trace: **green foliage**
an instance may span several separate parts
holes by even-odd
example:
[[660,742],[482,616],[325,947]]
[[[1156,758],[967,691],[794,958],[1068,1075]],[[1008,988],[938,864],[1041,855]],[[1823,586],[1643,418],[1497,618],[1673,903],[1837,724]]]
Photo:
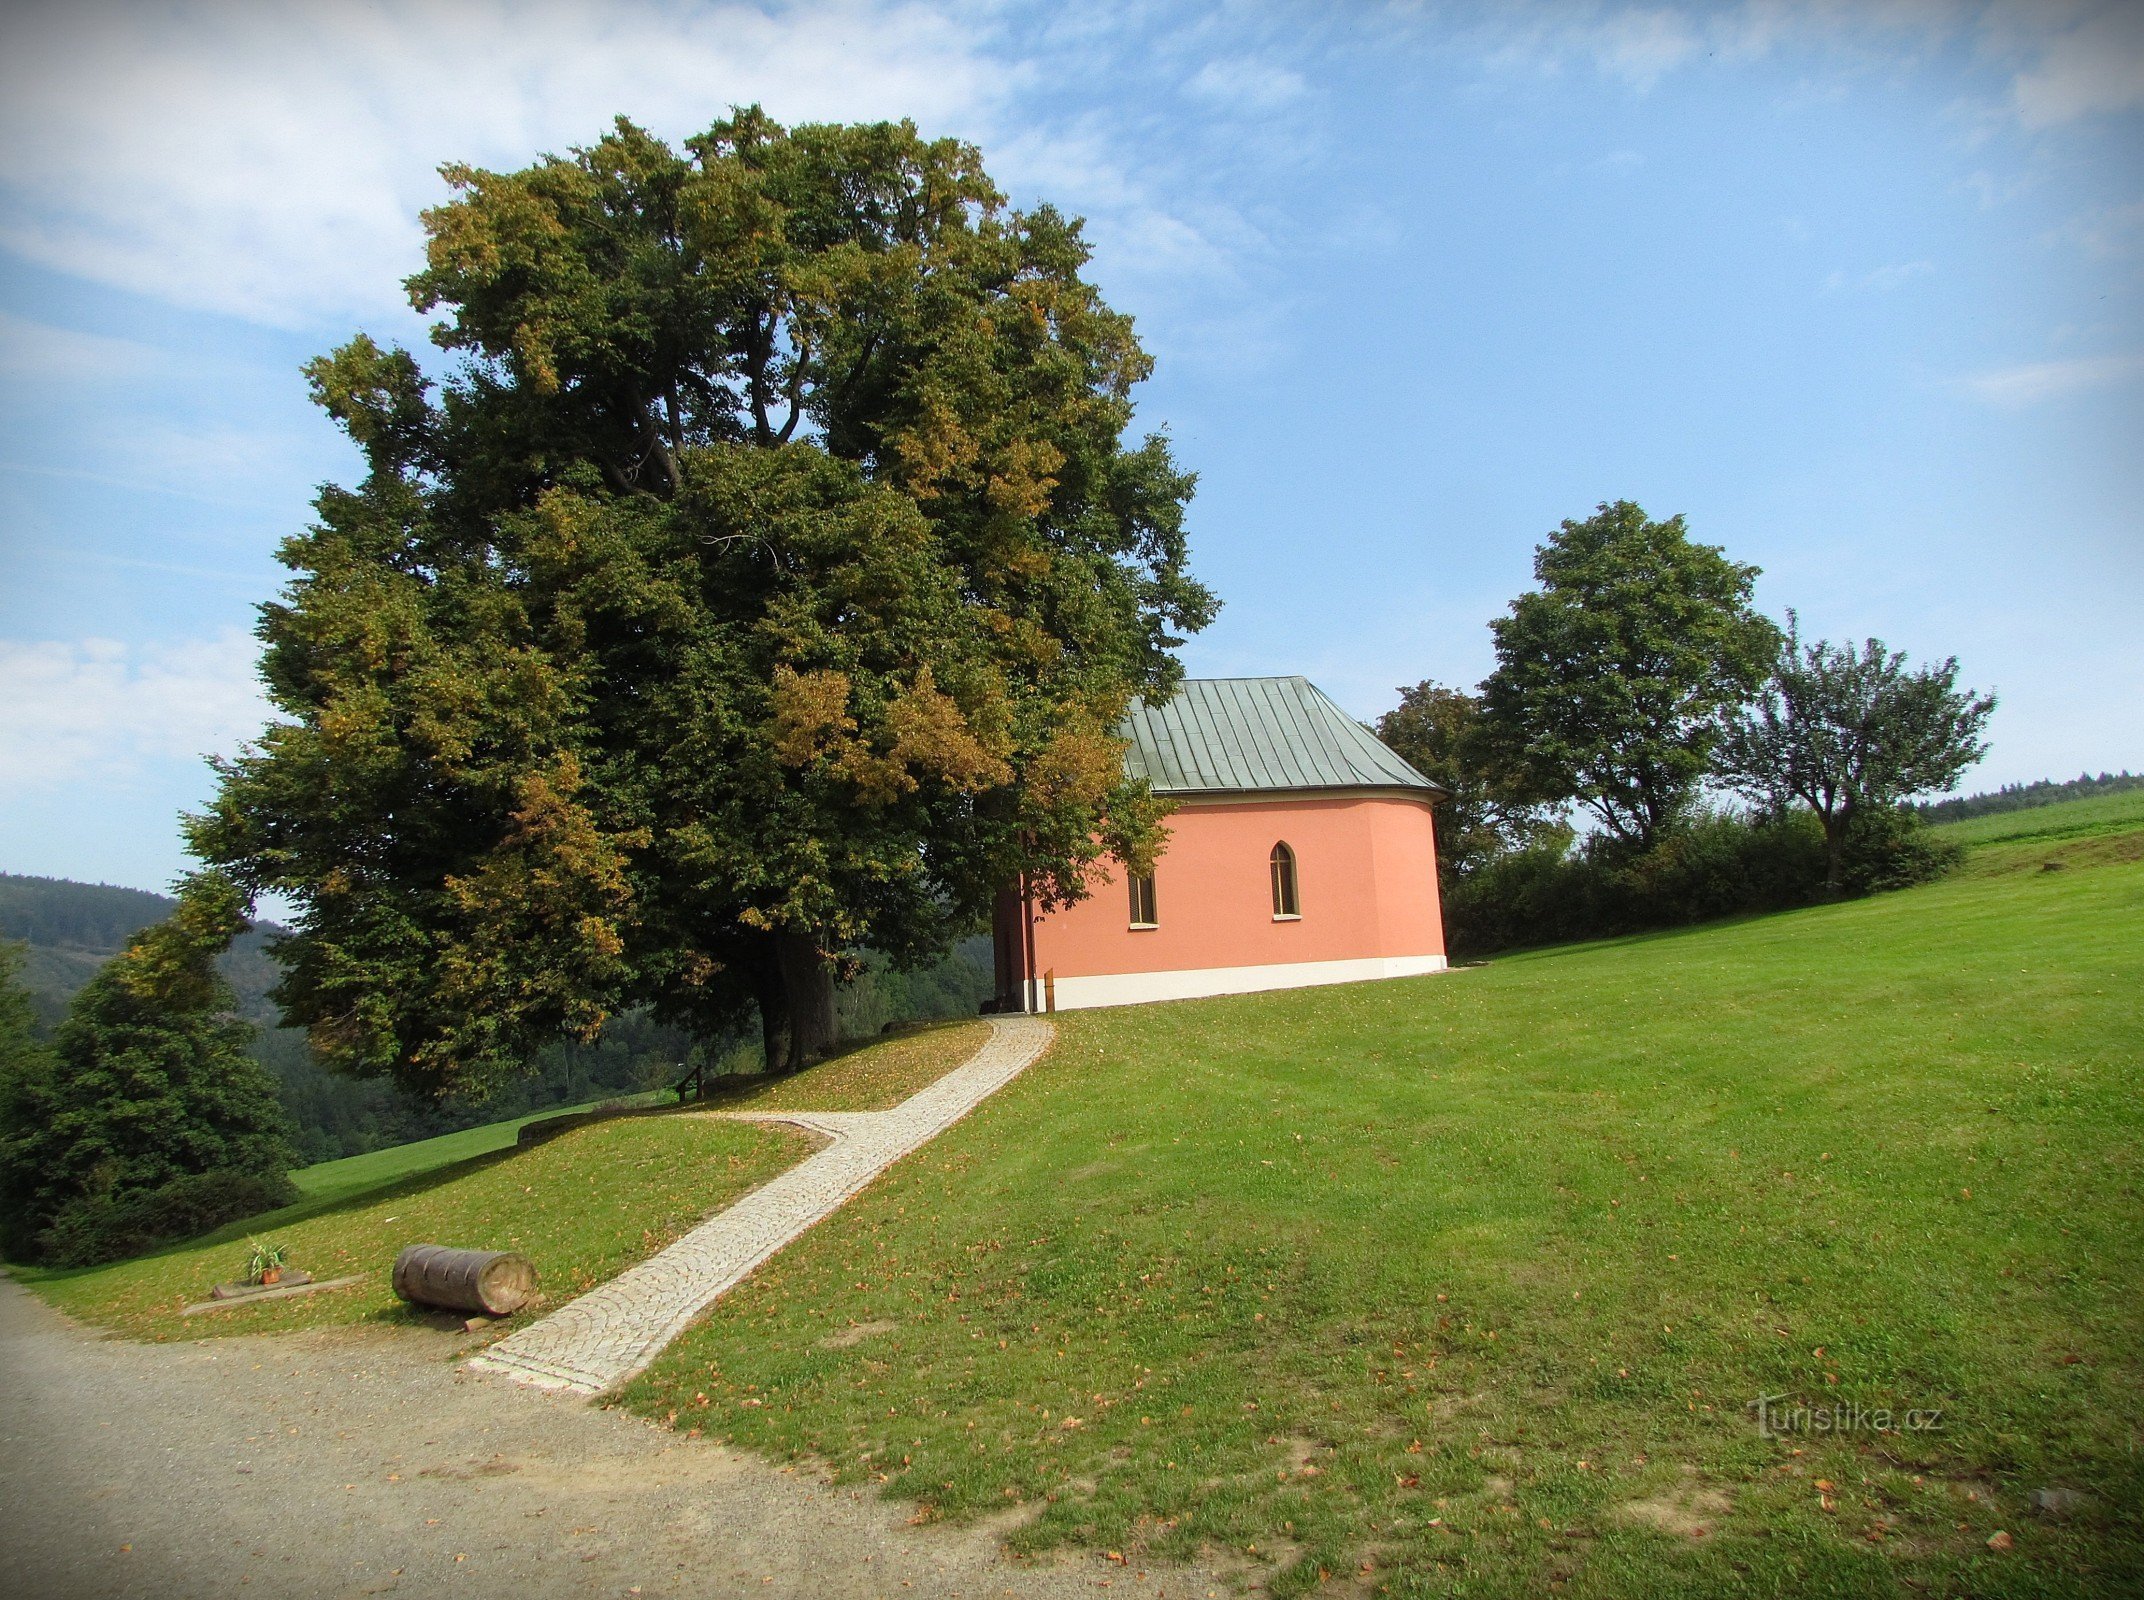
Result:
[[70,880],[0,873],[0,936],[41,946],[109,953],[118,950],[129,937],[168,915],[172,904],[167,896],[117,886],[81,884]]
[[20,1199],[6,1218],[10,1253],[36,1248],[61,1260],[104,1247],[93,1241],[154,1233],[164,1206],[173,1229],[197,1227],[204,1210],[213,1210],[219,1183],[241,1186],[254,1181],[286,1194],[293,1157],[271,1082],[246,1052],[252,1029],[235,1014],[235,997],[215,969],[216,958],[245,926],[241,890],[221,875],[203,872],[185,881],[171,917],[136,934],[77,996],[57,1035],[50,1072],[35,1080],[17,1079],[0,1152],[6,1190]]
[[1686,815],[1643,850],[1597,835],[1575,852],[1556,841],[1491,857],[1446,887],[1443,904],[1448,946],[1454,955],[1470,959],[1506,949],[1595,939],[1813,904],[1839,892],[1857,895],[1910,887],[1950,873],[1963,858],[1962,848],[1928,828],[1904,807],[1860,812],[1849,829],[1841,877],[1832,887],[1823,830],[1815,815],[1801,807],[1780,815],[1701,811]]
[[1505,949],[1592,939],[1806,904],[1819,897],[1823,879],[1823,841],[1814,819],[1799,813],[1772,821],[1714,812],[1685,817],[1644,850],[1589,840],[1589,848],[1573,851],[1556,842],[1493,857],[1452,885],[1444,897],[1447,943],[1453,955],[1470,959]]
[[1894,805],[1856,809],[1845,830],[1837,885],[1849,893],[1860,894],[1900,889],[1935,880],[1956,869],[1965,859],[1965,845],[1938,832],[1907,807]]
[[1995,698],[1956,689],[1957,659],[1910,671],[1903,653],[1889,651],[1873,637],[1860,645],[1802,644],[1793,611],[1769,678],[1752,704],[1726,712],[1719,767],[1728,781],[1777,811],[1798,801],[1809,806],[1822,822],[1826,838],[1829,887],[1844,887],[1850,838],[1859,830],[1859,873],[1881,875],[1891,869],[1876,862],[1892,853],[1890,842],[1908,837],[1893,813],[1914,794],[1949,788],[1987,749],[1978,737],[1996,704]]
[[333,1065],[435,1094],[482,1095],[556,1037],[593,1038],[610,1016],[639,1004],[706,1041],[726,1036],[756,1006],[771,1058],[793,1064],[831,1042],[832,984],[868,946],[902,965],[929,960],[981,919],[997,886],[1024,872],[1045,900],[1077,897],[1099,853],[1151,854],[1161,807],[1124,779],[1111,727],[1133,693],[1164,694],[1180,673],[1170,650],[1215,607],[1187,572],[1182,510],[1193,486],[1159,438],[1122,444],[1147,356],[1081,273],[1088,254],[1076,222],[1006,207],[970,146],[922,140],[908,124],[784,129],[748,109],[675,151],[625,123],[591,147],[508,174],[449,168],[458,197],[427,215],[430,263],[409,288],[462,364],[435,396],[411,359],[359,339],[310,368],[317,397],[367,454],[362,486],[322,492],[317,524],[282,553],[297,577],[263,617],[264,675],[283,719],[233,764],[191,841],[253,892],[279,891],[301,908],[277,1000]]
[[0,940],[0,1250],[15,1256],[26,1242],[26,1223],[37,1192],[39,1176],[28,1142],[50,1102],[53,1068],[50,1050],[40,1041],[34,997],[17,980],[26,952],[22,945]]
[[287,1172],[249,1172],[224,1169],[184,1174],[155,1187],[97,1192],[63,1204],[49,1225],[37,1235],[32,1248],[37,1259],[73,1268],[136,1258],[170,1242],[206,1234],[233,1221],[270,1212],[293,1201],[297,1193]]
[[1445,884],[1508,851],[1569,842],[1569,835],[1548,806],[1525,799],[1508,774],[1498,768],[1483,726],[1479,697],[1426,680],[1400,691],[1401,703],[1376,723],[1377,737],[1447,793],[1436,807],[1438,865]]
[[271,1241],[264,1241],[248,1236],[247,1282],[260,1283],[269,1271],[281,1272],[285,1268],[288,1254],[285,1247]]
[[[301,1163],[318,1163],[410,1144],[519,1117],[583,1104],[672,1082],[700,1054],[719,1059],[734,1048],[751,1069],[759,1065],[759,1044],[745,1045],[743,1031],[701,1041],[637,1008],[612,1016],[594,1042],[558,1041],[537,1052],[525,1073],[499,1084],[482,1099],[418,1097],[384,1080],[352,1078],[321,1065],[300,1030],[275,1027],[277,1011],[267,994],[278,976],[267,945],[285,931],[263,921],[238,937],[216,963],[236,995],[238,1014],[258,1025],[248,1050],[274,1080]],[[132,934],[170,914],[176,904],[167,896],[76,882],[0,875],[0,938],[21,937],[19,983],[35,1010],[35,1033],[49,1036],[78,992]],[[839,990],[838,1020],[843,1038],[874,1035],[888,1022],[971,1015],[990,990],[988,941],[969,941],[934,964],[904,971],[869,953],[858,976]]]
[[1513,601],[1510,616],[1491,621],[1498,665],[1482,686],[1482,714],[1487,742],[1523,797],[1547,804],[1581,803],[1614,837],[1641,848],[1651,845],[1692,802],[1709,771],[1721,712],[1748,699],[1774,661],[1778,631],[1749,604],[1757,568],[1729,561],[1719,548],[1691,542],[1680,516],[1654,523],[1632,502],[1619,500],[1584,522],[1566,521],[1536,552],[1535,575],[1540,587]]
[[1934,801],[1917,802],[1913,808],[1930,823],[1939,824],[2048,806],[2084,799],[2144,791],[2144,776],[2123,771],[2118,773],[2082,774],[2072,780],[2040,780],[2029,783],[2004,785],[1995,791]]

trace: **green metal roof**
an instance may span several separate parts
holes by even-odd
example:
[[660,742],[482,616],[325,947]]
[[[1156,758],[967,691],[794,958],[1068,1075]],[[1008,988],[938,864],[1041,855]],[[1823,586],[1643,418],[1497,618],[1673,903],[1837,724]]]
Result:
[[1118,733],[1132,742],[1125,761],[1132,778],[1146,778],[1157,795],[1369,788],[1442,792],[1301,676],[1255,678],[1187,679],[1168,702],[1157,706],[1135,701]]

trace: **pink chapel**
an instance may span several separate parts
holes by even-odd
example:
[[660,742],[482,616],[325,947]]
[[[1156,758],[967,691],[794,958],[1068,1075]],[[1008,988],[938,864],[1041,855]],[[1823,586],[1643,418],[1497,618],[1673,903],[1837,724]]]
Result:
[[1165,705],[1134,704],[1123,726],[1128,770],[1179,806],[1165,823],[1169,839],[1150,876],[1136,877],[1110,862],[1078,904],[1046,912],[1017,884],[1000,894],[994,916],[995,1000],[985,1008],[1003,1012],[1065,1010],[1420,975],[1446,968],[1431,807],[1444,794],[1302,677],[1188,679]]

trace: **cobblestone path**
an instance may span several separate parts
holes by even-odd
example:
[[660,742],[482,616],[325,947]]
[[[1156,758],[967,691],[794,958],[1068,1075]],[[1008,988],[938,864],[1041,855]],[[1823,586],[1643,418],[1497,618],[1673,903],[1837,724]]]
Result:
[[655,1255],[489,1348],[468,1365],[538,1386],[594,1395],[638,1373],[709,1304],[859,1191],[889,1165],[932,1139],[1032,1063],[1052,1039],[1054,1026],[1040,1017],[992,1018],[992,1036],[972,1058],[895,1108],[884,1112],[732,1113],[741,1120],[785,1122],[825,1134],[832,1142]]

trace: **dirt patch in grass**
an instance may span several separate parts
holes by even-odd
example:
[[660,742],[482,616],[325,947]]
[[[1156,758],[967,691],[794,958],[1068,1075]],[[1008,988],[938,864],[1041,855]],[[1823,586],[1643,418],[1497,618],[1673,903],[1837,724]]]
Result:
[[900,1326],[896,1321],[877,1319],[867,1322],[857,1323],[828,1334],[818,1341],[818,1347],[825,1349],[842,1349],[852,1347],[875,1335],[893,1331]]
[[1731,1498],[1716,1488],[1707,1487],[1690,1471],[1684,1480],[1649,1498],[1623,1502],[1614,1509],[1619,1519],[1675,1536],[1695,1538],[1708,1536],[1733,1509]]

